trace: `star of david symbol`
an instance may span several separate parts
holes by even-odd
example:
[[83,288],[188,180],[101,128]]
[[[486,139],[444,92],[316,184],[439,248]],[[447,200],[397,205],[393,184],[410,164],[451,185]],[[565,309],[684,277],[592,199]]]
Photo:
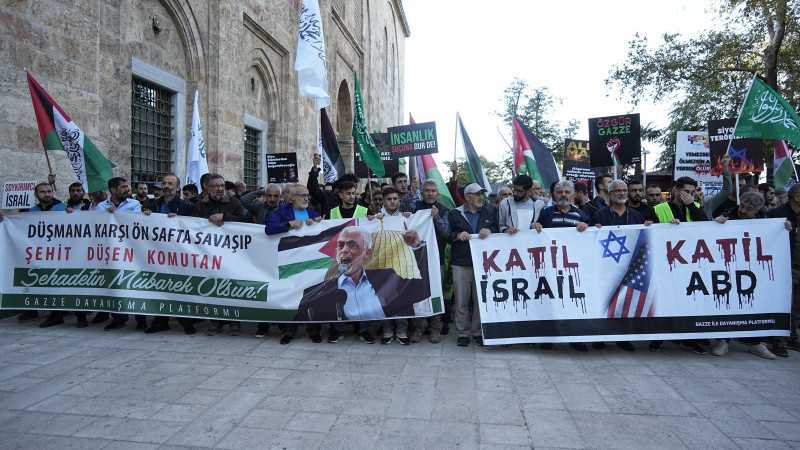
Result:
[[730,148],[729,146],[729,154],[731,158],[732,159],[738,157],[744,160],[746,156],[747,148],[738,151],[736,150],[731,146]]
[[[626,236],[616,236],[613,231],[609,231],[607,238],[599,241],[599,243],[604,247],[602,258],[612,257],[618,264],[622,255],[630,253],[630,250],[625,247]],[[619,244],[619,250],[616,252],[614,252],[609,248],[611,244],[615,242]]]

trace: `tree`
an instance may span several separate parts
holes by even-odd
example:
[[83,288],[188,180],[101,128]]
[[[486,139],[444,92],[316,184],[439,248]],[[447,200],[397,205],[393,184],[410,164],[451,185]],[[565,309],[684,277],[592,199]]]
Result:
[[[542,142],[546,147],[552,151],[557,163],[562,164],[564,155],[564,139],[573,137],[579,126],[579,121],[575,119],[571,120],[566,125],[552,119],[557,107],[562,104],[563,100],[552,95],[548,87],[530,88],[525,80],[516,77],[505,90],[503,99],[504,109],[495,113],[511,128],[513,117],[528,127]],[[503,168],[512,177],[514,176],[513,157],[513,150],[509,149],[504,154]]]
[[[721,30],[711,30],[694,39],[684,39],[678,34],[665,34],[659,47],[651,48],[647,39],[636,34],[629,44],[628,60],[612,68],[606,84],[629,96],[631,104],[636,105],[641,101],[670,102],[669,124],[662,129],[654,129],[651,138],[669,150],[675,149],[676,131],[706,129],[708,119],[719,119],[737,116],[754,73],[761,77],[797,108],[800,95],[800,29],[797,22],[800,15],[800,3],[796,0],[719,0],[717,11],[726,26]],[[675,151],[665,151],[655,165],[658,169],[673,172]]]
[[[510,184],[511,178],[509,174],[505,170],[503,163],[494,162],[479,154],[478,156],[482,164],[487,177],[490,183],[495,184]],[[456,178],[459,186],[465,186],[470,183],[469,173],[466,165],[463,161],[458,163],[458,166]],[[445,161],[443,166],[449,169],[451,167],[452,161]]]

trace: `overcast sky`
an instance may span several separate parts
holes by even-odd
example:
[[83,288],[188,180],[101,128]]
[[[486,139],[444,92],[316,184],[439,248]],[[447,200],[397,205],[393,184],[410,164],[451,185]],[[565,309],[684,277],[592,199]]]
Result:
[[[565,122],[577,118],[582,125],[575,139],[588,139],[587,118],[640,112],[642,124],[653,123],[661,126],[666,124],[668,105],[641,104],[634,108],[617,92],[607,89],[604,82],[613,66],[624,61],[628,51],[628,43],[636,33],[649,37],[652,46],[660,43],[662,34],[680,32],[686,37],[694,37],[716,23],[714,13],[706,10],[711,2],[679,0],[554,1],[486,0],[402,0],[412,35],[406,39],[405,60],[405,110],[419,122],[436,121],[439,146],[437,161],[452,160],[456,111],[460,113],[466,129],[477,151],[491,160],[499,161],[506,146],[497,129],[511,142],[511,132],[494,113],[502,108],[503,91],[515,77],[525,79],[531,87],[548,87],[553,95],[564,100],[555,119]],[[648,171],[661,148],[643,142],[644,148],[653,152],[648,158]]]

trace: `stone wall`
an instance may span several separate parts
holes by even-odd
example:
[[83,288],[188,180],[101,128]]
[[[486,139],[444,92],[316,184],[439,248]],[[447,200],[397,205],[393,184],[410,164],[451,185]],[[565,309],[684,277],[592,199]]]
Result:
[[[297,152],[301,175],[306,172],[316,147],[317,117],[313,100],[299,96],[294,65],[301,0],[260,1],[250,0],[129,0],[115,3],[98,0],[9,0],[0,5],[0,181],[45,179],[48,172],[23,68],[27,68],[60,106],[115,165],[115,175],[130,177],[131,122],[131,85],[133,59],[184,83],[184,92],[174,110],[173,171],[185,175],[186,151],[195,89],[199,91],[200,116],[211,170],[220,172],[229,180],[243,178],[243,129],[246,114],[266,123],[266,152]],[[327,110],[351,168],[352,164],[352,124],[353,70],[358,71],[370,131],[403,123],[403,68],[404,40],[409,31],[399,0],[320,0],[326,43],[331,104]],[[64,152],[48,152],[58,180],[56,196],[65,200],[68,184],[76,179]]]

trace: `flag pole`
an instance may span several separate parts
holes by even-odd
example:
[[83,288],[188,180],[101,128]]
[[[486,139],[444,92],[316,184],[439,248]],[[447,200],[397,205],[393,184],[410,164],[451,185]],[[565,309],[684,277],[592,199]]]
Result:
[[[50,175],[55,175],[52,169],[51,163],[49,159],[49,156],[47,152],[47,150],[43,145],[44,156],[45,154],[46,161],[48,168],[48,183],[49,181]],[[26,67],[23,68],[24,70],[27,78],[28,72]],[[52,186],[52,187],[55,192],[56,188],[55,182]]]
[[[738,125],[742,112],[743,108],[750,93],[756,77],[757,77],[757,72],[754,72],[750,87],[749,87],[741,106],[734,126],[733,131],[731,131],[728,145],[726,149],[726,155],[729,155],[732,142],[734,138],[734,133]],[[741,204],[740,203],[740,194],[738,186],[739,178],[739,174],[737,171],[736,175],[737,197],[737,205]]]

